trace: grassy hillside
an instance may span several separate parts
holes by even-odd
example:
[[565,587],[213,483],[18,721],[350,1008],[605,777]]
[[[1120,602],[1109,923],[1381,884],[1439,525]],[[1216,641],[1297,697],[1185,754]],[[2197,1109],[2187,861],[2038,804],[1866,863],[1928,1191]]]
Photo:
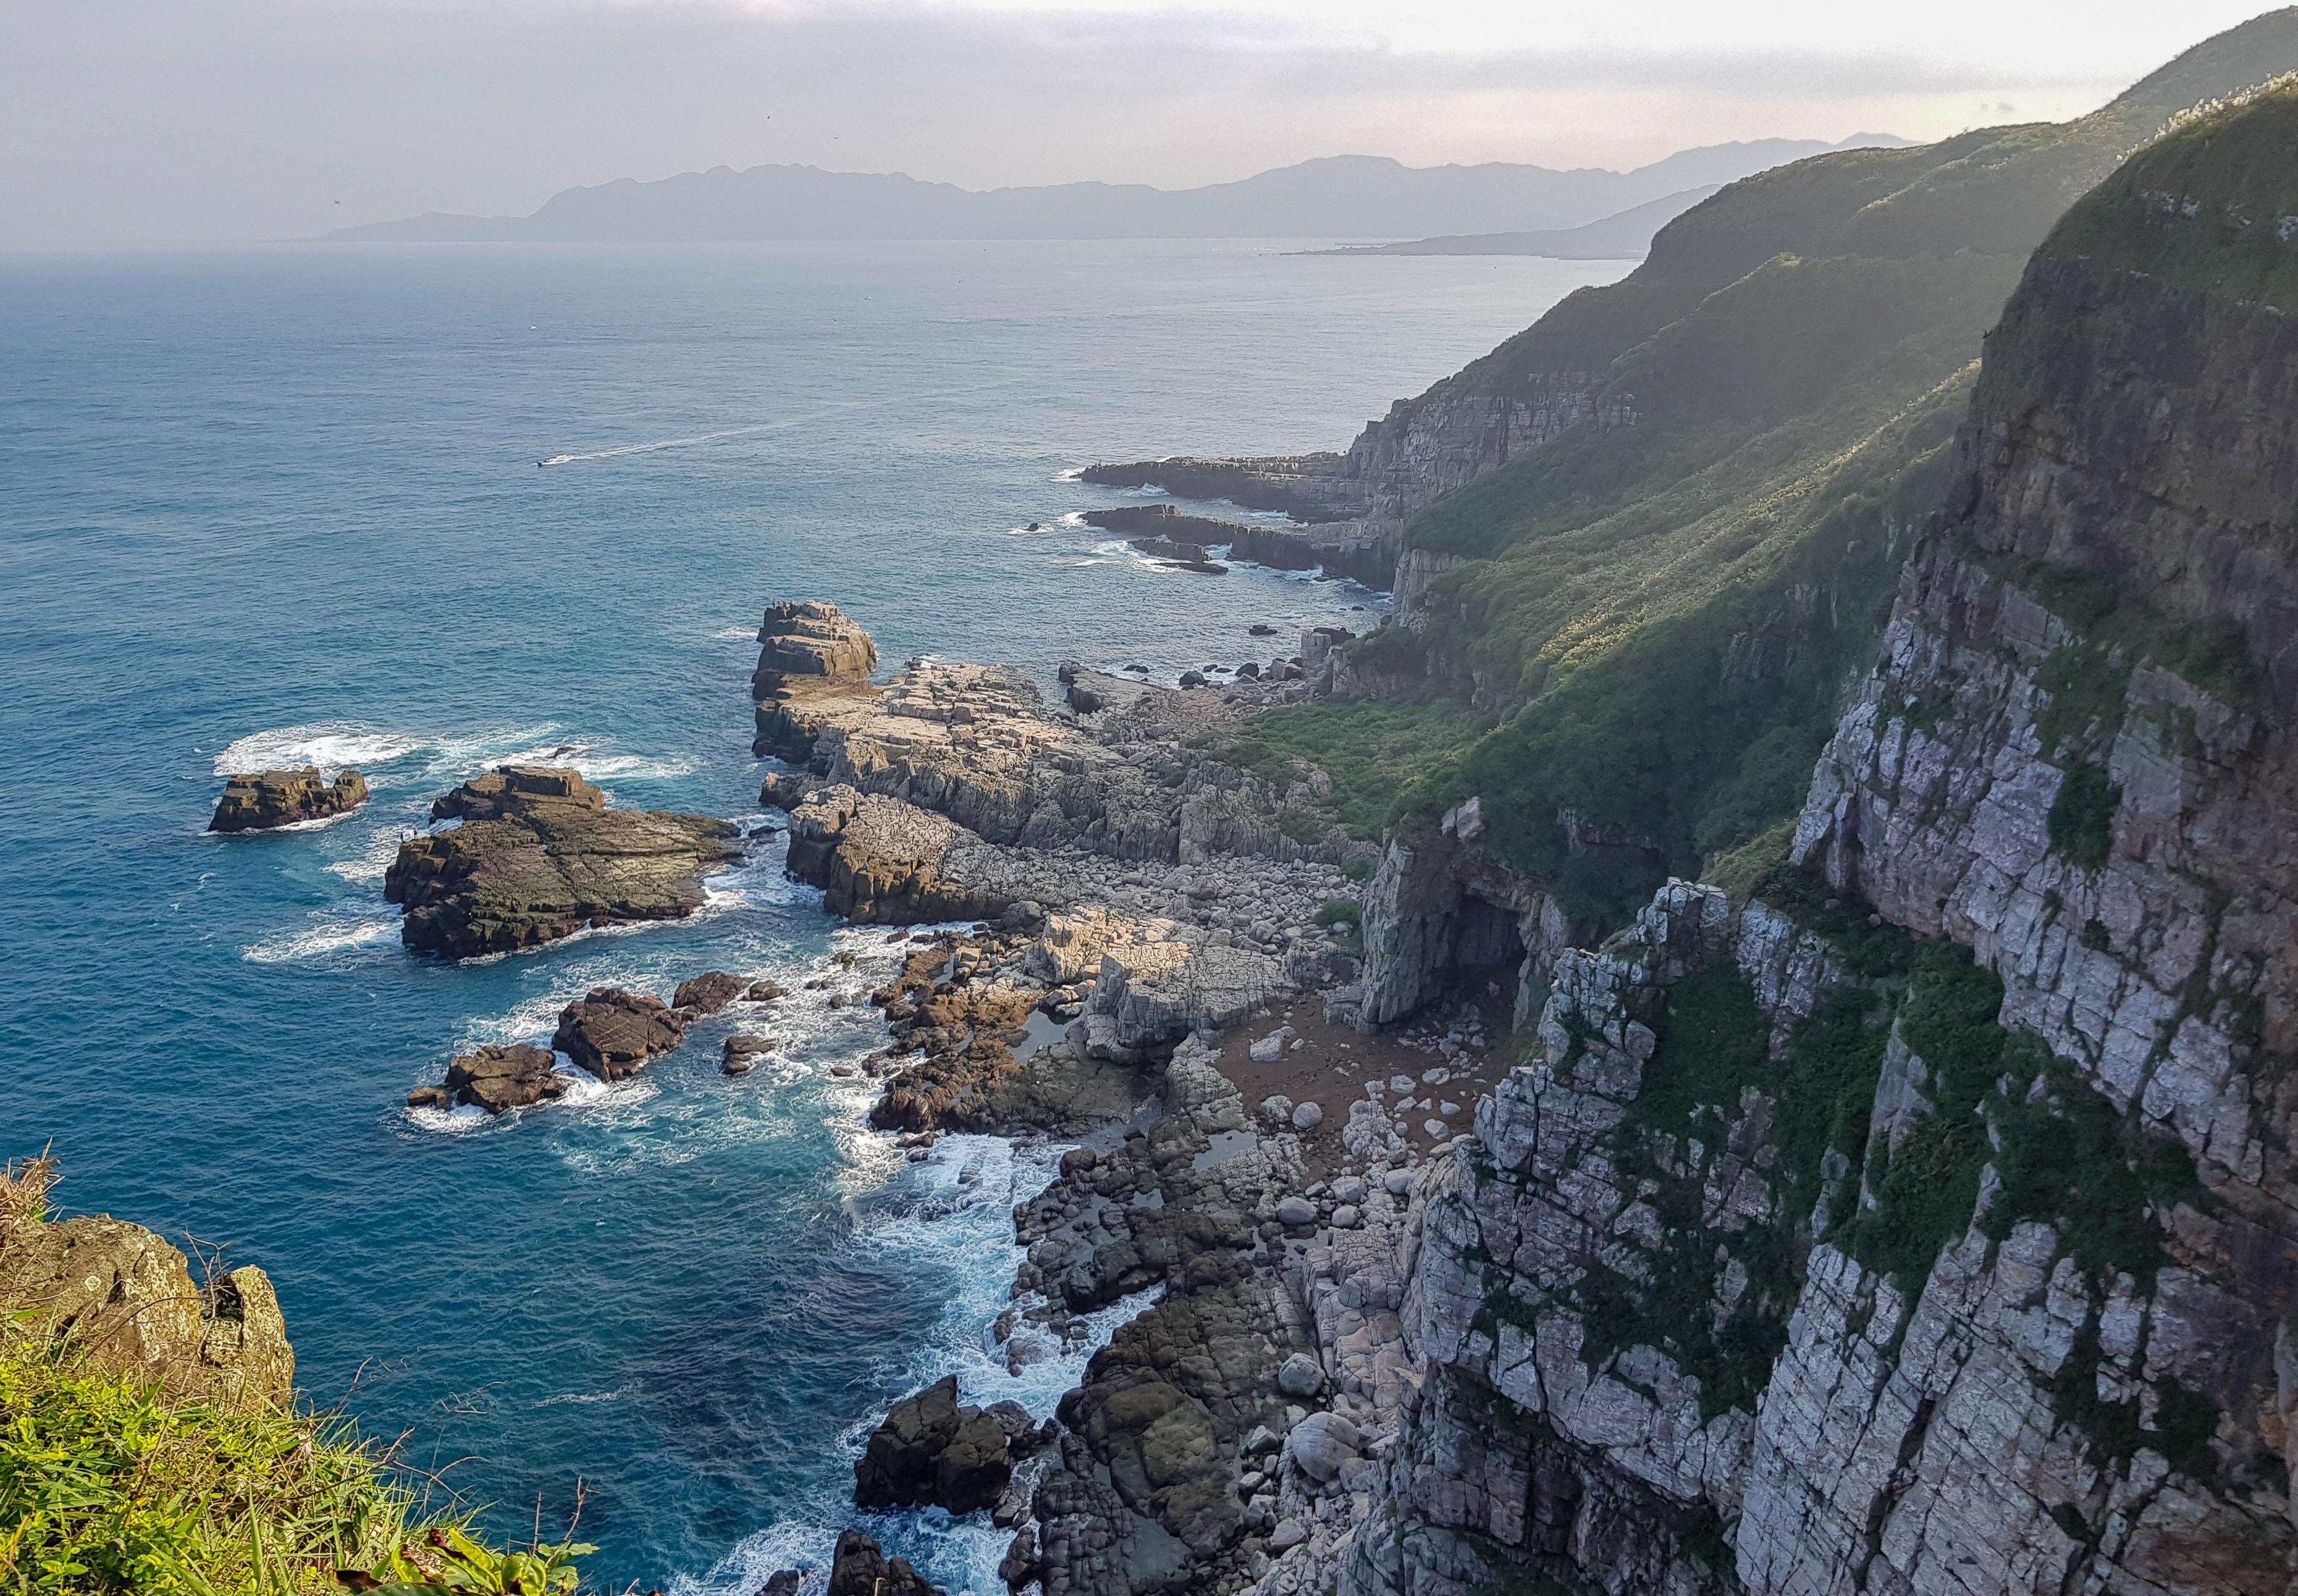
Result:
[[[2267,14],[2186,54],[2090,117],[1975,131],[1929,146],[1823,155],[1731,185],[1662,230],[1646,263],[1617,284],[1578,293],[1449,383],[1500,393],[1575,376],[1591,391],[1591,414],[1633,421],[1575,428],[1438,501],[1406,529],[1406,544],[1466,562],[1434,583],[1418,633],[1391,628],[1350,648],[1411,698],[1469,700],[1491,726],[1443,748],[1417,747],[1406,773],[1369,746],[1352,773],[1343,705],[1297,712],[1264,742],[1323,762],[1337,781],[1335,814],[1360,831],[1385,796],[1385,820],[1412,825],[1470,794],[1481,794],[1497,846],[1590,910],[1626,906],[1665,872],[1690,872],[1795,809],[1847,678],[1870,662],[1900,566],[1936,502],[1980,345],[2032,252],[2071,205],[2185,107],[2298,67],[2298,8]],[[2253,164],[2290,182],[2290,153],[2262,142]],[[2181,145],[2207,118],[2163,143],[2166,184]]]

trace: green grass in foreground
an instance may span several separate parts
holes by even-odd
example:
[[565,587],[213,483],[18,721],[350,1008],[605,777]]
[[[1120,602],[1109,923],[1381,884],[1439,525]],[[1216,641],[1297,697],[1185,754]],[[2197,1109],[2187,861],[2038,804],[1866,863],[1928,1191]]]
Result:
[[590,1548],[563,1546],[500,1554],[468,1538],[458,1519],[432,1519],[344,1422],[309,1414],[176,1399],[153,1380],[95,1366],[72,1341],[29,1329],[13,1318],[0,1331],[0,1592],[53,1596],[277,1596],[349,1589],[392,1592],[397,1596],[452,1592],[554,1596],[577,1589],[574,1559]]

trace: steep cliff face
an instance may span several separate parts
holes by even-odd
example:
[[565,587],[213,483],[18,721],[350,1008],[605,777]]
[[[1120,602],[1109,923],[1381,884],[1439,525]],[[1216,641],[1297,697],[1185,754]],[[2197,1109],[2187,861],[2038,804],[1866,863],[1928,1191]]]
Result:
[[2298,1196],[2289,1152],[2298,1069],[2298,90],[2282,88],[2198,118],[2139,154],[2073,211],[2039,252],[1988,344],[1945,517],[1905,572],[1882,655],[1822,757],[1790,853],[1736,905],[1715,889],[1674,882],[1602,950],[1558,953],[1535,1045],[1427,1187],[1402,1319],[1422,1376],[1372,1512],[1333,1567],[1343,1592],[1448,1596],[1495,1588],[1643,1593],[2270,1592],[2295,1587],[2290,1469],[2298,1460]]

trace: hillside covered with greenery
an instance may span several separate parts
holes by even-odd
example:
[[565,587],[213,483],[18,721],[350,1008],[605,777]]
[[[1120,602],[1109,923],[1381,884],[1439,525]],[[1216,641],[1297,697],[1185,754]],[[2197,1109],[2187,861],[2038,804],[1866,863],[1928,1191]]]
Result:
[[[1507,393],[1569,378],[1585,385],[1591,417],[1632,417],[1624,426],[1585,422],[1437,501],[1406,529],[1404,542],[1447,565],[1414,616],[1350,645],[1353,677],[1383,695],[1423,702],[1456,739],[1349,742],[1351,708],[1336,703],[1263,718],[1256,751],[1312,757],[1335,777],[1335,818],[1368,833],[1369,814],[1408,827],[1478,794],[1497,847],[1586,913],[1615,915],[1642,898],[1664,873],[1692,873],[1794,813],[1849,678],[1871,663],[1901,566],[1939,500],[1982,341],[2036,248],[2073,203],[2186,109],[2298,68],[2298,8],[2271,13],[2198,46],[2087,118],[1972,131],[1931,145],[1823,155],[1734,183],[1663,229],[1644,265],[1616,285],[1581,291],[1444,385]],[[2172,164],[2197,123],[2161,146]],[[2261,250],[2256,271],[2288,269]]]

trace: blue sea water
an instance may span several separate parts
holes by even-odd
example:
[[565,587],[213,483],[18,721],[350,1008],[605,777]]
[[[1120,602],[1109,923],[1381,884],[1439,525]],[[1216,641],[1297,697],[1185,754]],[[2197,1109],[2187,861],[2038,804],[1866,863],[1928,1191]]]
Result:
[[[874,1013],[802,991],[771,1024],[784,1049],[740,1081],[717,1072],[718,1021],[635,1079],[492,1122],[403,1107],[459,1047],[544,1035],[565,1000],[604,981],[658,991],[710,967],[807,980],[848,951],[860,989],[899,956],[879,934],[841,928],[761,848],[690,922],[592,934],[521,956],[455,966],[407,954],[380,891],[384,866],[436,793],[500,760],[553,757],[579,765],[624,804],[758,815],[746,686],[759,608],[777,597],[832,597],[871,627],[889,669],[916,652],[1013,661],[1047,677],[1061,658],[1178,671],[1268,654],[1247,625],[1365,624],[1379,600],[1356,588],[1240,566],[1222,579],[1160,569],[1063,516],[1128,497],[1066,478],[1092,459],[1324,448],[1621,263],[1425,258],[1351,261],[1198,242],[651,248],[283,248],[201,255],[0,257],[0,948],[12,991],[0,1029],[0,1156],[54,1145],[66,1208],[115,1212],[272,1273],[307,1387],[515,1533],[561,1527],[580,1495],[597,1578],[685,1592],[749,1592],[776,1566],[824,1558],[867,1426],[891,1400],[944,1373],[1046,1413],[1082,1366],[1076,1352],[1011,1377],[981,1349],[1015,1265],[1009,1208],[1044,1182],[1050,1154],[955,1137],[915,1167],[862,1128],[869,1085],[828,1072],[882,1040]],[[265,837],[202,833],[226,773],[305,761],[365,770],[376,797],[352,816]],[[930,1514],[876,1525],[954,1587],[988,1592],[1001,1536]]]

